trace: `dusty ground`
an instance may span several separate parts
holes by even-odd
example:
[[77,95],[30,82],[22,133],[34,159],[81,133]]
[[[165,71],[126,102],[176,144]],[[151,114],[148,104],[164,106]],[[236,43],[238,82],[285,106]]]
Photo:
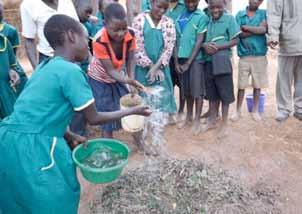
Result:
[[[232,175],[237,177],[245,185],[252,187],[260,185],[269,186],[273,188],[281,194],[282,200],[281,206],[283,213],[290,214],[296,214],[301,213],[302,207],[302,145],[302,134],[301,129],[302,123],[293,118],[288,119],[285,123],[277,123],[274,119],[276,110],[274,93],[275,87],[275,79],[277,71],[277,60],[275,53],[270,53],[269,60],[269,67],[270,87],[265,91],[267,96],[263,121],[257,123],[252,120],[246,109],[244,111],[243,118],[237,123],[230,123],[230,133],[228,137],[222,140],[217,139],[215,130],[209,132],[195,137],[190,133],[190,129],[186,129],[181,131],[174,126],[168,127],[165,135],[167,140],[166,149],[170,155],[182,159],[191,158],[195,158],[224,169],[228,171]],[[80,209],[80,213],[88,213],[89,204],[94,200],[95,190],[102,186],[92,186],[81,180],[83,194]],[[135,167],[147,161],[145,157],[134,152],[130,159],[130,163],[128,167]],[[122,132],[117,134],[117,138],[129,143],[132,138],[127,134]],[[235,110],[235,105],[232,105],[231,112]],[[235,74],[235,80],[237,75],[237,68]]]

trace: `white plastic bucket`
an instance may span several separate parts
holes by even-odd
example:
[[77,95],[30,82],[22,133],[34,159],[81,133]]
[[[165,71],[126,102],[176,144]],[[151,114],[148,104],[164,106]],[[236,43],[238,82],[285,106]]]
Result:
[[[132,115],[124,117],[121,120],[122,128],[126,131],[132,133],[142,131],[144,127],[144,116],[135,115]],[[143,105],[143,101],[142,98],[137,95],[136,94],[134,98],[130,97],[133,96],[129,94],[124,96],[120,99],[120,102],[121,110],[126,109],[128,109],[135,106],[128,107],[130,106],[125,105],[125,101],[126,102],[132,99],[136,99],[140,100],[139,104],[135,105],[136,106],[141,106]]]

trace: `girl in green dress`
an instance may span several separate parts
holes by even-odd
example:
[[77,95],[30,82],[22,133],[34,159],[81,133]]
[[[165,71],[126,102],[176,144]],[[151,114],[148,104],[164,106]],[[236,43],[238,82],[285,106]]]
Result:
[[1,34],[0,35],[0,120],[9,115],[12,113],[13,109],[17,96],[16,86],[19,84],[20,78],[18,74],[15,70],[17,65],[15,55],[13,51],[13,49],[10,43],[7,38]]
[[159,86],[163,87],[162,98],[159,106],[158,107],[161,111],[167,113],[171,116],[176,113],[176,105],[173,93],[173,86],[170,73],[169,62],[172,55],[176,37],[175,27],[173,20],[164,15],[169,6],[169,0],[152,0],[152,7],[151,11],[146,11],[140,14],[134,19],[133,24],[137,41],[137,49],[136,53],[137,65],[135,71],[135,78],[146,87],[150,87]]
[[[0,34],[1,34],[7,38],[11,45],[13,49],[15,56],[17,56],[17,50],[20,45],[20,42],[18,32],[16,28],[9,24],[4,21],[3,20],[3,4],[1,0],[0,1]],[[16,64],[15,69],[19,75],[20,79],[19,84],[15,86],[15,88],[18,96],[21,93],[27,81],[27,77],[23,69],[18,61],[17,62],[17,66]]]
[[[135,54],[137,65],[135,69],[135,79],[148,88],[156,88],[160,85],[161,89],[160,94],[158,98],[149,100],[149,104],[153,107],[155,111],[159,113],[161,120],[161,124],[166,125],[166,118],[169,118],[169,123],[176,123],[175,114],[177,110],[173,91],[173,87],[169,65],[170,59],[172,55],[176,37],[175,27],[173,20],[164,15],[169,7],[169,0],[154,0],[150,3],[152,7],[151,11],[146,11],[138,15],[133,21],[133,27],[135,31],[135,35],[137,40],[137,50]],[[141,138],[142,139],[141,144],[142,148],[146,154],[158,155],[158,149],[154,148],[146,142],[147,135],[146,137],[144,133]],[[157,137],[152,136],[152,144],[157,144],[155,142],[156,138],[163,139],[163,130],[161,130]],[[152,125],[147,122],[147,129],[152,130]]]
[[66,130],[74,112],[78,111],[82,112],[90,124],[95,125],[120,118],[129,114],[150,115],[150,110],[145,107],[138,107],[127,110],[108,113],[100,113],[96,112],[93,95],[87,81],[86,76],[78,65],[72,63],[86,59],[88,52],[88,43],[83,29],[77,21],[65,15],[54,15],[47,22],[44,29],[45,36],[51,46],[55,51],[54,57],[44,61],[38,66],[15,104],[14,112],[0,123],[0,191],[0,213],[12,213],[16,214],[23,213],[64,213],[73,214],[77,213],[80,196],[80,188],[71,154],[71,148],[87,140]]

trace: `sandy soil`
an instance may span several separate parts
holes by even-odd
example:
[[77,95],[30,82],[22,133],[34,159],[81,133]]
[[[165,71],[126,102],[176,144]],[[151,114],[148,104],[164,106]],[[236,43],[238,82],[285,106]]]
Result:
[[[269,53],[269,68],[270,86],[265,92],[267,97],[265,107],[265,111],[262,122],[254,122],[250,116],[246,109],[244,109],[243,118],[237,123],[230,123],[229,132],[229,136],[221,140],[216,139],[217,131],[213,130],[195,137],[190,133],[190,128],[180,131],[174,126],[167,127],[165,135],[167,141],[166,146],[169,155],[182,159],[189,158],[195,158],[229,171],[231,175],[238,177],[243,184],[251,187],[260,186],[258,185],[273,187],[281,196],[281,206],[283,213],[292,214],[301,213],[302,207],[301,199],[302,191],[302,134],[301,129],[302,123],[292,117],[283,123],[277,123],[274,119],[276,111],[274,91],[275,91],[275,79],[277,71],[277,60],[276,53]],[[87,213],[87,204],[93,200],[95,189],[102,187],[89,185],[84,181],[80,181],[83,185],[83,196],[81,202],[80,213]],[[135,167],[147,160],[145,157],[134,152],[130,159],[130,163],[128,167]],[[132,141],[129,134],[121,132],[116,135],[116,137],[128,143]],[[236,58],[234,76],[237,77],[237,60]],[[231,110],[231,115],[233,113],[236,105],[232,105]],[[130,143],[130,147],[134,146]]]

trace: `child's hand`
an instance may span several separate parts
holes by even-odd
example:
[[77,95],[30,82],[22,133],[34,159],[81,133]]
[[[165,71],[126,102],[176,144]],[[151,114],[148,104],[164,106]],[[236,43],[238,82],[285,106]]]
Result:
[[276,49],[279,43],[278,41],[270,41],[269,44],[270,48],[275,49]]
[[246,25],[242,25],[241,27],[241,31],[246,32],[248,32],[247,28],[246,30]]
[[132,114],[146,116],[150,116],[152,113],[151,109],[147,106],[142,106],[144,107],[133,107],[132,110]]
[[20,83],[20,78],[19,74],[14,70],[12,68],[9,72],[10,82],[11,82],[11,86],[14,87]]
[[177,62],[175,62],[175,69],[177,73],[181,74],[182,72],[180,64]]
[[163,71],[159,69],[160,70],[150,70],[147,75],[146,78],[148,78],[149,83],[151,84],[155,82],[156,81],[162,82],[165,78]]
[[68,137],[65,138],[71,150],[72,150],[77,146],[81,144],[85,145],[83,146],[86,147],[85,144],[85,143],[87,140],[85,137],[78,135],[74,133],[71,134],[71,132],[68,136]]
[[204,48],[206,53],[209,55],[213,55],[218,52],[218,48],[217,48],[215,43],[211,42],[204,44]]
[[[144,92],[146,90],[144,86],[142,84],[137,81],[133,79],[129,79],[128,84],[132,86],[137,90],[141,92]],[[130,86],[130,90],[131,92],[131,88]]]
[[89,19],[93,24],[97,24],[99,20],[98,17],[91,15],[90,14]]
[[189,62],[186,62],[186,63],[180,66],[180,68],[182,72],[183,73],[189,70],[190,66]]

